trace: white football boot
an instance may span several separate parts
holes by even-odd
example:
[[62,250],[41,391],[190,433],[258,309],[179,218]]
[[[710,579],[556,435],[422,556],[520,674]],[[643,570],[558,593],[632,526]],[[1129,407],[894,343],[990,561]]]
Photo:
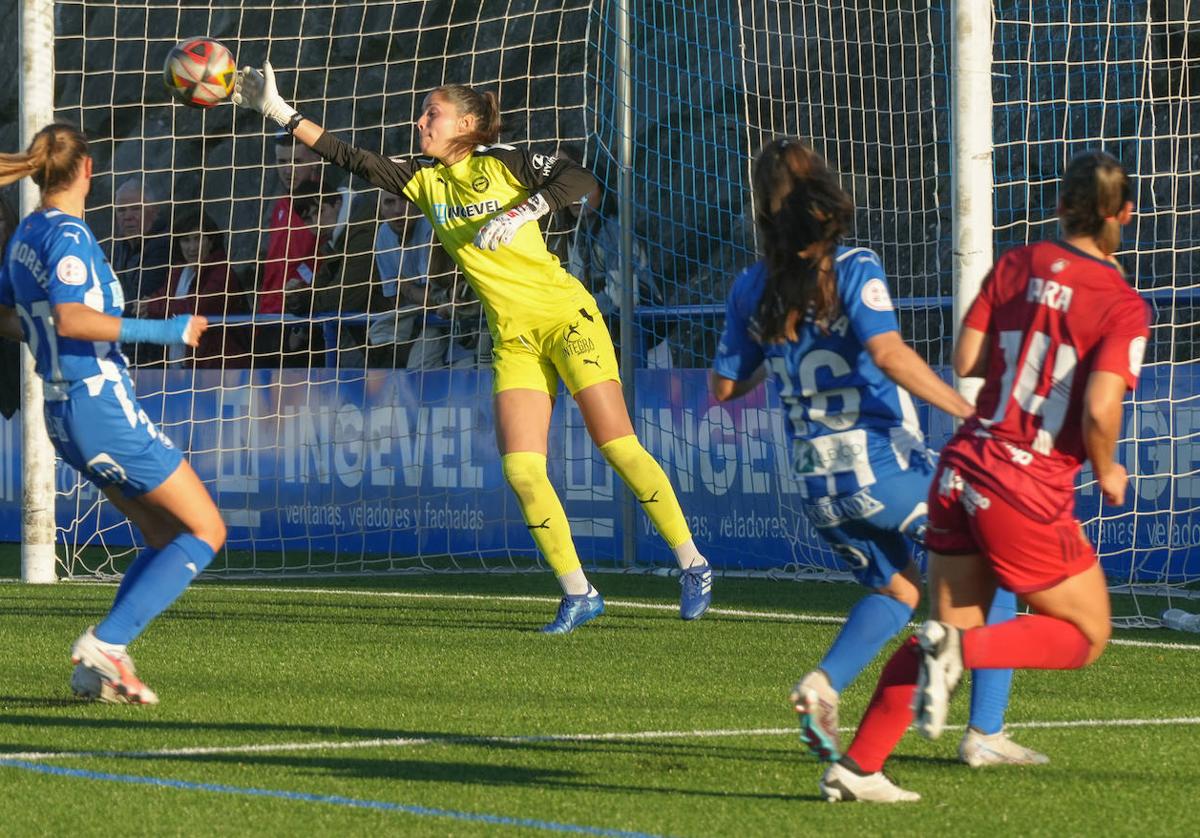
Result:
[[960,630],[942,622],[928,620],[916,632],[920,653],[917,685],[913,700],[914,724],[918,732],[927,739],[937,739],[944,729],[948,713],[950,699],[963,674]]
[[71,652],[71,662],[91,671],[100,682],[100,689],[95,689],[95,680],[77,671],[72,676],[72,688],[79,686],[78,696],[108,703],[158,704],[158,696],[137,677],[133,661],[126,651],[114,651],[96,638],[93,627],[89,627],[73,644]]
[[839,693],[833,689],[826,674],[820,670],[815,670],[805,675],[793,688],[789,698],[790,704],[798,714],[801,731],[800,739],[818,759],[825,762],[836,762],[842,755],[840,736],[838,728]]
[[850,801],[860,801],[882,803],[916,802],[921,799],[919,794],[899,787],[881,771],[866,775],[860,775],[836,762],[829,767],[821,778],[819,787],[827,802]]
[[961,761],[974,768],[998,765],[1043,765],[1049,763],[1049,757],[1032,749],[1014,742],[1004,730],[991,734],[985,734],[973,728],[968,728],[959,746],[959,757]]

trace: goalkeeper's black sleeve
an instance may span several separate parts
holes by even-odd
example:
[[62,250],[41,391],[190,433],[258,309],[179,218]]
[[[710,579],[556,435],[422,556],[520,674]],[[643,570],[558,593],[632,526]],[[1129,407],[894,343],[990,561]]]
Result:
[[378,154],[353,147],[334,136],[331,132],[325,130],[312,147],[320,156],[343,169],[361,177],[377,187],[398,195],[404,194],[404,190],[422,163],[431,164],[432,160],[398,156],[394,158],[388,158]]

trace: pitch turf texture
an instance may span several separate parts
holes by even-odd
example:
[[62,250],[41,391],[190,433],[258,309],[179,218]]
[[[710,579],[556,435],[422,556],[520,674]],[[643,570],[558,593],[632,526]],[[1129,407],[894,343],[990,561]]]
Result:
[[[801,751],[784,697],[792,681],[817,661],[857,591],[852,586],[717,578],[715,610],[695,624],[677,620],[675,580],[642,576],[598,576],[610,603],[608,614],[568,637],[543,637],[534,631],[553,614],[555,590],[549,575],[491,575],[197,584],[133,647],[140,671],[162,699],[156,708],[79,703],[68,695],[68,646],[78,632],[106,611],[114,586],[72,583],[41,587],[0,582],[0,645],[5,651],[0,703],[0,834],[447,835],[619,834],[765,836],[797,834],[1024,835],[1197,834],[1195,799],[1200,783],[1200,640],[1164,631],[1118,632],[1118,639],[1153,645],[1112,645],[1098,664],[1081,672],[1018,672],[1010,715],[1015,737],[1053,757],[1047,767],[973,770],[956,762],[957,728],[933,744],[908,735],[889,769],[925,800],[911,805],[827,804],[817,794],[818,764]],[[875,665],[844,695],[843,725],[857,723],[878,673]],[[958,696],[952,722],[965,721],[965,695]]]

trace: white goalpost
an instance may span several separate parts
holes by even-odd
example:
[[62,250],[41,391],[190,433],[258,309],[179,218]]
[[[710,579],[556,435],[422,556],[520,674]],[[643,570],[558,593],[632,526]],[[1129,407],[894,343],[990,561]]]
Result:
[[[781,133],[805,136],[842,175],[859,208],[852,241],[881,253],[906,337],[933,366],[948,370],[952,335],[997,252],[1054,233],[1055,184],[1068,158],[1083,147],[1103,146],[1120,157],[1135,177],[1139,217],[1119,256],[1157,314],[1142,384],[1130,401],[1120,457],[1137,477],[1126,508],[1102,509],[1092,479],[1083,475],[1078,509],[1115,589],[1136,594],[1133,624],[1153,624],[1169,599],[1187,601],[1200,581],[1200,415],[1196,409],[1197,311],[1191,279],[1200,267],[1200,10],[1187,3],[961,1],[911,5],[871,0],[667,0],[650,4],[619,0],[452,0],[181,3],[177,0],[25,2],[22,29],[22,139],[54,117],[81,125],[91,140],[97,168],[87,218],[106,247],[121,239],[118,188],[136,178],[168,244],[188,213],[209,217],[230,268],[230,285],[210,302],[225,341],[212,362],[193,366],[168,357],[135,358],[135,385],[146,410],[188,454],[231,527],[228,548],[208,572],[227,575],[532,570],[542,567],[498,467],[490,408],[490,344],[472,296],[449,266],[431,259],[419,302],[397,302],[390,311],[355,309],[349,294],[302,314],[263,311],[271,207],[284,190],[276,173],[276,139],[259,117],[226,104],[201,112],[172,104],[159,78],[166,51],[184,37],[207,36],[227,45],[241,65],[273,61],[285,98],[353,144],[390,155],[412,152],[411,123],[425,93],[443,82],[463,83],[498,92],[505,125],[501,139],[546,154],[570,154],[595,172],[604,189],[595,215],[561,212],[547,223],[547,241],[593,292],[617,338],[638,435],[667,471],[705,554],[727,572],[830,578],[842,568],[800,514],[773,392],[731,406],[711,403],[704,378],[722,326],[724,295],[737,272],[756,258],[749,204],[749,161],[763,142]],[[0,457],[26,498],[0,497],[0,537],[23,540],[23,578],[116,576],[135,550],[136,536],[100,496],[38,447],[40,397],[27,390],[20,418],[0,425],[0,437],[25,431],[22,452]],[[675,564],[641,512],[629,504],[564,392],[554,411],[549,466],[587,566],[648,570]],[[377,192],[331,173],[325,188],[348,189],[350,213],[365,207],[387,225]],[[926,410],[921,416],[935,448],[949,437],[951,422]],[[433,362],[416,345],[432,335],[447,349]],[[167,277],[184,265],[177,250],[158,271]]]

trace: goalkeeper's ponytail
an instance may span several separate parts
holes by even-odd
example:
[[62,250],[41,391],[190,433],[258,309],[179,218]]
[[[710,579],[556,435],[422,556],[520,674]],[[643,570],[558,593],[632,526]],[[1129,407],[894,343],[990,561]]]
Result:
[[438,96],[451,104],[460,116],[472,116],[476,119],[474,129],[455,138],[451,145],[455,154],[465,154],[474,150],[476,146],[490,146],[499,141],[501,122],[497,97],[492,91],[480,92],[464,85],[451,84],[438,87],[431,92],[429,96]]
[[11,154],[0,153],[0,187],[29,175],[39,187],[43,197],[66,188],[72,183],[84,158],[90,157],[87,138],[72,126],[55,122],[43,128],[34,137],[25,153]]
[[757,315],[760,338],[768,342],[795,338],[800,322],[813,322],[824,330],[838,312],[838,297],[833,263],[834,249],[851,227],[855,210],[851,197],[842,189],[837,176],[820,155],[796,138],[781,138],[770,143],[758,153],[753,166],[753,190],[755,218],[765,256],[767,276]]

